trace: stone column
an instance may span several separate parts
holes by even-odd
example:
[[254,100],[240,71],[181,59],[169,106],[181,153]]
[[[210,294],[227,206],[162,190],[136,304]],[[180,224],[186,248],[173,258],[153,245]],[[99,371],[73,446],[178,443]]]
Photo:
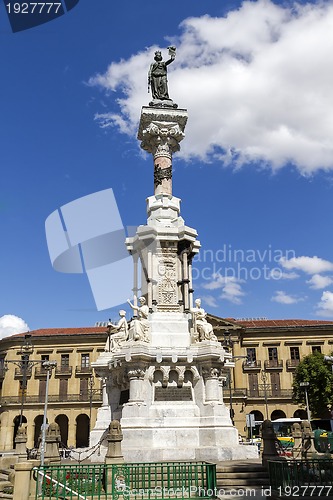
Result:
[[[137,254],[132,254],[134,266],[133,267],[133,274],[134,272],[133,281],[133,292],[134,302],[134,306],[137,306],[138,285],[138,260],[139,258]],[[133,316],[137,316],[137,312],[135,309],[133,312]]]
[[32,477],[33,472],[32,469],[40,464],[40,462],[36,460],[30,460],[30,461],[18,463],[14,465],[15,474],[15,478],[13,496],[13,500],[29,500],[29,498],[35,498],[36,492],[37,483]]
[[143,385],[145,372],[140,366],[136,368],[132,368],[127,371],[127,373],[130,385],[129,394],[129,403],[144,403],[144,389]]
[[153,258],[151,250],[148,250],[147,259],[147,284],[148,288],[147,299],[147,304],[149,308],[149,311],[152,312],[153,298],[152,275],[153,277]]
[[188,264],[188,255],[187,251],[183,251],[182,256],[183,277],[183,292],[184,308],[184,312],[189,312],[190,308],[189,303],[189,285]]
[[216,402],[220,401],[221,392],[219,379],[220,377],[220,372],[221,372],[219,368],[211,367],[203,367],[203,374],[205,382],[205,399],[206,403],[212,402]]
[[153,155],[154,161],[154,195],[165,195],[172,196],[172,154],[180,149],[179,143],[185,136],[184,131],[187,120],[187,114],[186,110],[155,108],[151,107],[142,107],[138,138],[141,142],[141,147]]

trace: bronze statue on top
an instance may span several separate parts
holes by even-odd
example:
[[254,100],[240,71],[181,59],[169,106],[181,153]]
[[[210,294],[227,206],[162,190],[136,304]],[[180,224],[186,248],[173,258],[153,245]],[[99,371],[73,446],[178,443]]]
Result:
[[148,75],[148,93],[150,87],[153,99],[149,104],[150,106],[159,107],[168,107],[177,108],[178,106],[170,99],[168,91],[167,66],[173,62],[175,58],[176,54],[176,47],[172,46],[168,47],[170,58],[166,61],[162,61],[162,56],[160,51],[155,52],[154,62],[151,64]]

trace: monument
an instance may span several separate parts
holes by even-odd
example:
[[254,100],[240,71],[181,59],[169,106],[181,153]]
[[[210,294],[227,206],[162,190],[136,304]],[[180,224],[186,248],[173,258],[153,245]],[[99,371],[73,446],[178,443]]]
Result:
[[[180,213],[180,199],[172,194],[172,155],[180,149],[188,116],[186,109],[180,109],[169,97],[166,68],[175,58],[175,46],[168,49],[172,58],[164,63],[160,52],[155,52],[155,61],[149,70],[149,80],[153,93],[153,99],[149,105],[142,108],[138,134],[142,148],[154,156],[154,195],[147,197],[147,224],[139,226],[134,237],[126,238],[126,245],[134,260],[133,301],[128,301],[133,310],[134,318],[128,324],[123,310],[118,325],[109,324],[109,337],[104,351],[93,365],[96,374],[104,380],[103,406],[98,410],[97,423],[90,436],[91,446],[98,443],[113,419],[120,421],[123,434],[122,451],[125,461],[200,460],[214,461],[257,457],[257,447],[239,445],[237,429],[232,425],[228,410],[223,401],[223,385],[227,372],[233,365],[232,356],[219,343],[198,298],[193,307],[192,262],[200,247],[196,230],[185,225]],[[139,290],[139,272],[141,277]]]

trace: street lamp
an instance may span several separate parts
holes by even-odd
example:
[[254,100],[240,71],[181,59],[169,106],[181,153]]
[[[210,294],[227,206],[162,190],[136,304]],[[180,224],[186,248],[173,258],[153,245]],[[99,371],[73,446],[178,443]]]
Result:
[[21,347],[17,354],[21,356],[21,360],[9,360],[5,359],[4,364],[5,370],[8,370],[8,364],[13,363],[18,366],[22,375],[21,394],[21,404],[19,422],[19,426],[21,426],[23,422],[23,413],[25,400],[27,389],[27,383],[29,371],[35,364],[42,363],[42,360],[30,360],[30,357],[33,352],[33,346],[31,340],[31,334],[24,334],[24,343]]
[[264,389],[264,394],[266,413],[266,417],[267,421],[269,419],[268,408],[267,390],[267,376],[266,372],[262,371],[261,374],[261,378],[263,383]]
[[304,387],[305,393],[306,404],[307,412],[307,418],[309,422],[311,421],[311,417],[309,408],[308,393],[309,382],[300,382],[300,387]]
[[[231,351],[232,356],[230,360],[231,362],[236,361],[240,359],[247,359],[247,356],[242,355],[238,356],[234,356],[233,353],[233,346],[234,342],[231,337],[231,334],[229,330],[225,330],[223,334],[223,337],[222,346],[226,348]],[[231,367],[230,367],[228,375],[228,382],[229,396],[230,412],[230,416],[233,426],[234,424],[234,413],[233,406],[231,376]]]
[[57,362],[53,361],[45,361],[41,364],[46,371],[47,378],[46,379],[45,401],[44,406],[44,411],[42,428],[41,447],[41,451],[40,455],[41,465],[42,467],[44,465],[45,451],[46,427],[47,423],[47,409],[48,401],[49,379],[53,368],[57,367]]
[[90,405],[89,412],[89,424],[91,429],[92,408],[93,398],[93,397],[95,394],[99,394],[101,393],[101,389],[93,388],[94,386],[94,378],[92,373],[91,372],[89,383],[89,401]]

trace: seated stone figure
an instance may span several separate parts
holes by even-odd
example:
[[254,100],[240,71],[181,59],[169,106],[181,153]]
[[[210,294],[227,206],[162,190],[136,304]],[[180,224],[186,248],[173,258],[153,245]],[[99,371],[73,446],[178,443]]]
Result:
[[[210,340],[217,341],[217,338],[214,333],[212,325],[208,322],[206,318],[207,314],[203,308],[201,308],[201,299],[197,298],[195,302],[196,307],[191,310],[193,319],[194,332],[196,333],[200,341],[206,340]],[[194,333],[193,338],[196,338]]]
[[146,304],[146,300],[144,297],[140,297],[139,300],[140,306],[136,306],[130,302],[130,300],[127,301],[133,310],[137,312],[137,319],[133,319],[130,323],[129,336],[129,340],[149,342],[149,333],[150,327],[148,319],[149,311],[148,305]]
[[[128,324],[126,318],[126,311],[120,309],[119,313],[120,319],[116,326],[110,322],[108,324],[109,335],[105,347],[105,351],[112,352],[120,349],[122,344],[128,339]],[[114,333],[110,334],[113,329]]]

